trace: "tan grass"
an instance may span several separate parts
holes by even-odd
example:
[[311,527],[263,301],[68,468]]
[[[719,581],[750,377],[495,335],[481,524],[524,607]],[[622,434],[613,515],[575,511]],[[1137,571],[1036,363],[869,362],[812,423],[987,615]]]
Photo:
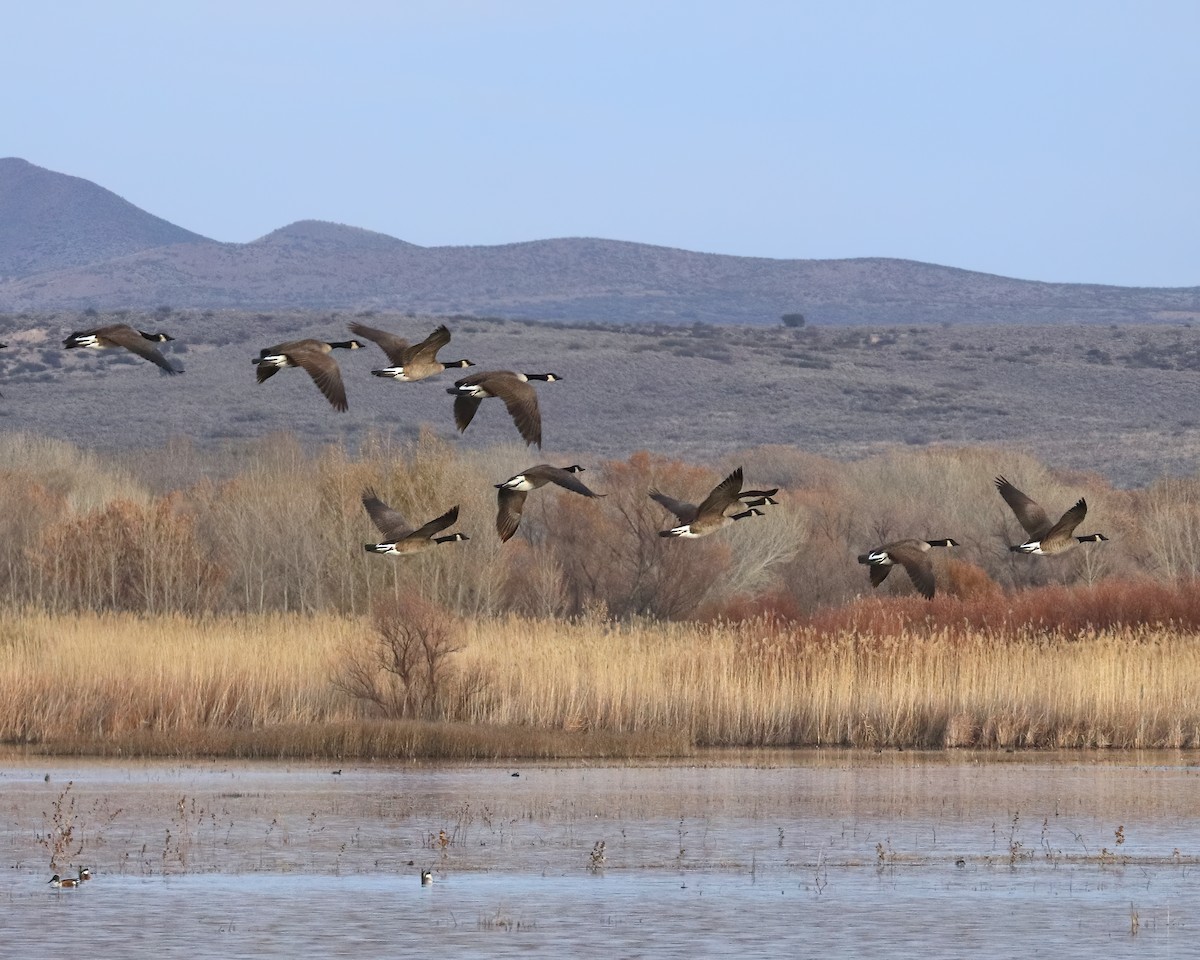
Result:
[[52,616],[31,612],[0,617],[0,740],[54,751],[348,757],[421,756],[612,756],[684,754],[699,746],[1010,747],[1192,747],[1200,745],[1200,633],[1167,626],[1114,627],[1062,636],[1030,631],[998,635],[974,628],[923,627],[878,634],[785,627],[762,619],[733,624],[628,624],[512,618],[468,621],[458,667],[487,679],[482,687],[448,707],[443,722],[381,721],[330,682],[345,653],[375,643],[366,619],[299,615],[198,619],[125,615]]

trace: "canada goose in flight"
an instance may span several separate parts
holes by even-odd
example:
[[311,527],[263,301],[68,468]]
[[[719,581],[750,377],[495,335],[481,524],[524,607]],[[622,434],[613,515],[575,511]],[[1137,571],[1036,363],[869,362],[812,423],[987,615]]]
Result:
[[933,547],[952,547],[960,545],[951,538],[928,540],[908,539],[892,542],[858,557],[859,564],[870,564],[870,580],[873,587],[878,587],[887,577],[894,565],[899,564],[904,567],[917,590],[927,599],[933,599],[935,592],[935,583],[933,567],[928,551]]
[[[662,493],[656,489],[651,489],[649,496],[676,516],[681,524],[690,523],[695,519],[698,511],[697,505],[678,500]],[[773,498],[778,491],[778,487],[767,490],[744,490],[740,492],[737,503],[744,507],[758,507],[766,505],[775,505],[779,502]]]
[[553,373],[528,374],[505,371],[490,371],[469,376],[459,380],[447,392],[455,396],[454,412],[457,429],[462,433],[471,422],[482,400],[489,397],[497,397],[503,400],[519,432],[528,445],[541,446],[541,421],[537,396],[529,381],[555,382],[563,378]]
[[495,485],[498,490],[498,508],[496,528],[502,542],[509,540],[515,533],[519,525],[525,500],[529,492],[552,482],[567,490],[592,498],[603,496],[594,492],[573,475],[585,469],[577,464],[562,468],[546,464],[540,464],[530,468],[502,483]]
[[345,412],[348,408],[345,389],[338,364],[329,354],[333,348],[356,349],[362,348],[363,344],[356,340],[336,342],[327,342],[315,339],[304,339],[279,344],[261,350],[259,357],[251,360],[257,367],[257,383],[263,383],[284,367],[301,367],[308,373],[323,394],[338,412]]
[[99,349],[122,348],[153,362],[168,373],[174,375],[182,371],[172,366],[152,344],[172,341],[174,338],[164,333],[148,333],[140,331],[127,324],[114,324],[83,332],[73,332],[63,342],[64,348],[94,348]]
[[[733,506],[745,506],[742,501],[743,469],[739,467],[709,493],[701,503],[690,511],[691,505],[676,501],[654,491],[651,496],[674,513],[681,520],[681,524],[658,534],[662,537],[698,538],[713,533],[734,521],[753,516],[762,516],[762,511],[753,507],[731,515],[726,512]],[[767,502],[775,491],[754,491],[752,496],[761,494],[762,503]]]
[[371,371],[375,376],[411,382],[422,380],[450,368],[463,368],[475,365],[467,359],[444,362],[437,361],[436,353],[451,341],[451,333],[445,325],[440,325],[424,340],[412,346],[406,340],[389,332],[354,323],[349,326],[352,332],[376,343],[384,352],[393,366]]
[[432,536],[451,526],[457,521],[459,510],[457,505],[440,516],[413,530],[404,516],[380,500],[373,489],[367,488],[362,495],[362,503],[374,523],[386,539],[382,542],[365,545],[365,551],[396,556],[404,556],[424,551],[440,543],[464,541],[469,539],[465,534],[457,533],[442,537]]
[[997,489],[1029,536],[1029,540],[1017,545],[1010,546],[1010,551],[1038,555],[1050,555],[1060,553],[1075,547],[1078,543],[1108,541],[1107,537],[1099,533],[1076,537],[1073,532],[1084,519],[1087,512],[1086,500],[1082,497],[1053,524],[1041,506],[1018,489],[1002,475],[993,480]]

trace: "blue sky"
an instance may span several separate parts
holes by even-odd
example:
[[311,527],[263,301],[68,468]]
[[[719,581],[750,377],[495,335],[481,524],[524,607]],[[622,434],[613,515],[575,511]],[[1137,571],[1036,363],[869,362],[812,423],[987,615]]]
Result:
[[1162,286],[1199,286],[1200,164],[1200,2],[1174,2],[735,2],[484,2],[477,0],[414,2],[59,2],[6,8],[0,153],[95,181],[154,214],[218,240],[245,242],[298,219],[317,218],[365,227],[423,245],[492,244],[567,236],[607,237],[710,252],[782,258],[902,257],[1029,279]]

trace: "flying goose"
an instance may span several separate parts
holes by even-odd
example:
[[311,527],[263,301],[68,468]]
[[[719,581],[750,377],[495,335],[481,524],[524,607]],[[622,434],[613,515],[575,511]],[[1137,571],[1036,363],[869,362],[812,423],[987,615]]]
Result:
[[304,339],[279,344],[261,350],[259,357],[251,360],[257,367],[257,383],[263,383],[284,367],[301,367],[308,373],[323,394],[338,412],[345,412],[348,408],[345,389],[338,364],[329,354],[333,348],[356,349],[362,348],[363,344],[356,340],[336,342],[327,342],[315,339]]
[[424,340],[412,346],[406,340],[389,332],[354,323],[349,326],[352,332],[376,343],[384,352],[393,366],[371,371],[375,376],[410,382],[421,380],[442,372],[449,368],[463,368],[475,365],[467,359],[445,362],[438,361],[435,354],[451,341],[451,333],[445,325],[440,325]]
[[[740,466],[709,493],[697,507],[674,500],[654,491],[650,495],[679,518],[681,524],[658,534],[662,537],[696,538],[711,534],[734,521],[753,516],[762,516],[762,511],[753,507],[734,514],[726,513],[731,507],[747,505],[742,502],[743,471]],[[746,495],[766,503],[777,490],[748,492]]]
[[577,464],[562,468],[546,464],[540,464],[530,468],[502,483],[495,485],[498,490],[498,508],[496,528],[502,542],[509,540],[518,529],[525,501],[529,492],[552,482],[567,490],[592,498],[603,496],[595,493],[573,475],[585,469]]
[[396,556],[409,555],[427,550],[440,543],[464,541],[469,539],[465,534],[457,533],[442,537],[432,536],[451,526],[457,521],[459,510],[457,505],[440,516],[413,530],[404,516],[380,500],[373,489],[367,488],[362,495],[362,503],[374,523],[386,538],[383,542],[365,544],[365,551]]
[[928,600],[935,596],[935,583],[933,567],[928,551],[933,547],[954,547],[960,545],[951,538],[929,540],[905,539],[887,544],[857,558],[859,564],[870,564],[870,580],[873,587],[878,587],[887,577],[894,565],[899,564],[904,567],[917,590]]
[[1031,539],[1010,547],[1010,551],[1038,555],[1049,555],[1061,553],[1075,547],[1078,543],[1108,541],[1107,537],[1100,533],[1076,537],[1073,532],[1086,516],[1087,508],[1086,500],[1082,497],[1053,524],[1041,506],[1018,489],[1002,475],[993,480],[997,489]]
[[529,381],[554,382],[563,379],[554,373],[528,374],[507,371],[488,371],[459,379],[447,392],[455,396],[454,412],[457,429],[462,433],[471,422],[482,400],[489,397],[497,397],[503,400],[519,432],[528,445],[541,446],[541,422],[537,396]]
[[140,331],[127,324],[113,324],[88,331],[71,333],[63,342],[64,348],[91,348],[100,349],[123,348],[154,363],[171,375],[183,372],[172,366],[152,343],[171,342],[174,338],[164,333],[149,333]]
[[[648,495],[676,516],[681,524],[690,523],[695,519],[698,511],[697,505],[675,499],[652,488]],[[778,491],[778,487],[767,490],[744,490],[740,492],[737,503],[745,507],[758,507],[766,505],[775,505],[779,502],[773,498]]]

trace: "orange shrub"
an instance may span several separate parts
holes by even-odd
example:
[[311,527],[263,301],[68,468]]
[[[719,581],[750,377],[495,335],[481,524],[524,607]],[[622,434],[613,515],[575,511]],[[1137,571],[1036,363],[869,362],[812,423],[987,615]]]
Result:
[[1159,584],[1148,581],[1108,580],[1098,587],[1054,585],[1006,593],[994,589],[960,598],[941,594],[930,602],[917,597],[863,599],[841,607],[825,609],[797,622],[798,627],[809,627],[823,634],[850,633],[886,637],[946,631],[974,632],[999,637],[1018,637],[1036,633],[1076,636],[1111,628],[1141,626],[1167,626],[1188,630],[1200,629],[1200,594],[1189,584]]
[[197,536],[192,517],[177,510],[179,496],[173,495],[146,506],[116,499],[100,510],[62,520],[44,530],[32,560],[59,606],[69,608],[195,613],[212,610],[217,602],[225,571],[209,560]]

